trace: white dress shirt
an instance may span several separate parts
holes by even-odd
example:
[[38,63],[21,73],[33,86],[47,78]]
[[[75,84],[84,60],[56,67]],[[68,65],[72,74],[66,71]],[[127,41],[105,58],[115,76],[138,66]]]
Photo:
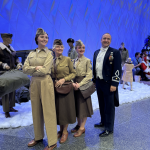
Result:
[[102,71],[103,69],[103,63],[105,55],[109,47],[103,48],[102,46],[97,57],[96,62],[96,76],[97,78],[100,77],[98,78],[103,79]]

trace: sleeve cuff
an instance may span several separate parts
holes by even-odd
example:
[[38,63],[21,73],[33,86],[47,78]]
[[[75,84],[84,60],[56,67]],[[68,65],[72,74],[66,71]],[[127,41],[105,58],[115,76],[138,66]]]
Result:
[[2,63],[3,69],[7,68],[5,67],[9,65],[6,63]]
[[83,85],[81,81],[79,84],[81,88],[82,84]]
[[119,81],[112,81],[111,84],[113,86],[118,87],[119,83]]

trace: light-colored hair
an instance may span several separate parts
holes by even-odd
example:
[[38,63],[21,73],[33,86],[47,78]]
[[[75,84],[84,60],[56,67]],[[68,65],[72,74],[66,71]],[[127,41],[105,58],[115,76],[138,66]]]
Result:
[[43,35],[47,33],[42,29],[42,28],[38,28],[36,32],[36,35]]
[[76,41],[75,45],[75,49],[77,49],[77,46],[82,46],[83,44],[83,43],[80,39]]
[[55,49],[56,45],[63,45],[62,41],[60,40],[62,39],[55,39],[53,43],[53,45],[52,49]]

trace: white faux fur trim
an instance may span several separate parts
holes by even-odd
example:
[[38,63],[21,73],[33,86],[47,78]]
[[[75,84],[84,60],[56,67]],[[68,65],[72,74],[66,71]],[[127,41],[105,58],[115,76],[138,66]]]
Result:
[[[3,51],[6,47],[6,50],[10,53],[11,53],[10,49],[1,42],[0,43],[0,47]],[[10,46],[13,52],[14,51],[15,51],[13,47],[10,45]]]
[[141,62],[143,63],[147,66],[149,65],[144,61]]
[[150,75],[146,74],[145,74],[148,79],[150,79]]
[[143,71],[146,73],[150,72],[150,69],[148,68],[147,68]]

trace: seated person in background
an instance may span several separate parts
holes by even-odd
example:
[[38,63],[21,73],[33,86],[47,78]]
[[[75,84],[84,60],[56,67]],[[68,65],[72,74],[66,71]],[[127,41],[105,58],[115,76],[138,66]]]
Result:
[[134,67],[132,71],[133,71],[133,77],[134,79],[134,75],[139,75],[141,70],[140,66],[141,66],[142,59],[140,57],[140,53],[138,52],[135,53],[135,58],[131,59],[133,60]]
[[[4,43],[0,42],[0,71],[7,71],[13,69],[21,69],[22,65],[19,60],[16,56],[16,52],[10,44],[12,43],[12,36],[14,35],[6,33],[5,34],[1,34],[1,35],[3,42]],[[13,108],[15,105],[15,92],[16,91],[12,92],[3,96],[2,99],[3,111],[5,112],[5,116],[6,118],[10,117],[9,111],[10,112],[16,112],[18,111]]]
[[149,57],[147,55],[145,58],[144,56],[144,61],[142,61],[141,65],[141,69],[142,69],[145,75],[148,79],[149,81],[150,79],[150,74],[149,61]]
[[148,56],[148,50],[146,49],[142,49],[142,51],[141,52],[146,56],[144,57]]
[[144,59],[145,55],[146,54],[142,53],[140,55],[142,62]]

